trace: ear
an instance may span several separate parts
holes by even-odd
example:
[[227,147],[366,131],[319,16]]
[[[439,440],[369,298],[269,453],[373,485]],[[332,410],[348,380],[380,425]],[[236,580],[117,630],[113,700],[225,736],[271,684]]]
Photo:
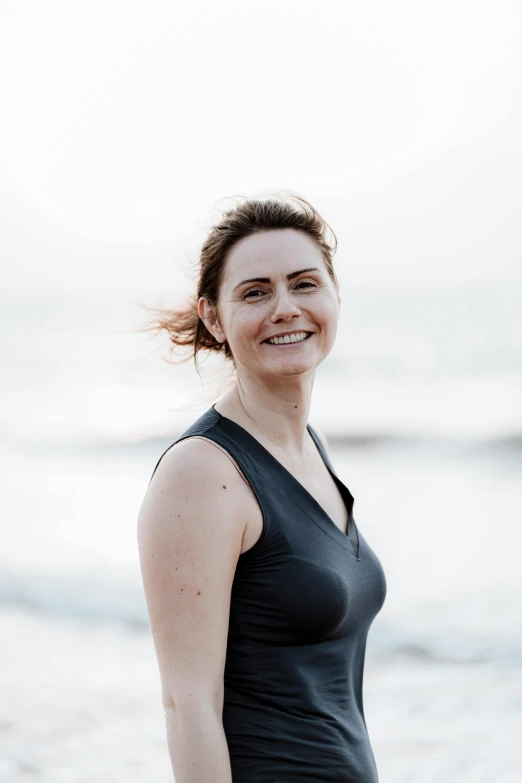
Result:
[[221,343],[225,342],[226,338],[225,334],[218,320],[217,307],[210,305],[204,297],[200,297],[197,304],[198,315],[204,323],[207,329],[214,337],[217,341]]

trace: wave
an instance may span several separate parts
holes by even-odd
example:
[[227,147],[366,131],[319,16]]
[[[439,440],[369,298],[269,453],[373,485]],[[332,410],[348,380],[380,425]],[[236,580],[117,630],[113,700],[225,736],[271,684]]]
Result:
[[[322,429],[331,445],[338,448],[362,448],[386,445],[407,446],[425,446],[460,448],[476,451],[489,451],[522,452],[522,431],[516,427],[512,430],[484,435],[462,434],[453,435],[442,432],[405,429],[401,430],[399,426],[388,429],[371,428],[346,431],[341,421],[335,430],[323,425]],[[183,433],[184,429],[157,433],[133,435],[129,432],[125,437],[110,435],[93,438],[86,438],[79,435],[73,440],[41,440],[18,437],[11,439],[20,446],[40,446],[41,451],[50,450],[68,452],[89,453],[117,451],[126,453],[148,451],[154,452],[171,444]],[[187,422],[187,426],[193,422]]]
[[149,623],[146,603],[142,587],[134,582],[115,578],[111,579],[103,572],[101,578],[97,578],[97,569],[93,568],[88,574],[74,576],[70,574],[60,575],[51,574],[27,575],[20,576],[6,570],[0,571],[0,605],[14,606],[46,615],[83,622],[96,622],[119,623],[129,628],[142,629],[149,627]]
[[[0,606],[16,607],[25,610],[78,623],[103,623],[122,626],[133,631],[151,631],[145,598],[141,584],[116,578],[110,579],[105,573],[97,580],[95,570],[79,576],[61,575],[18,576],[0,569]],[[427,662],[471,664],[491,664],[503,668],[522,668],[522,640],[509,635],[486,636],[474,633],[457,634],[453,631],[424,633],[412,632],[377,619],[371,627],[367,646],[368,654],[382,659],[394,657]]]
[[[337,430],[333,432],[323,428],[331,450],[339,452],[344,451],[413,451],[430,456],[443,456],[494,461],[517,467],[522,460],[522,432],[516,431],[486,437],[458,436],[453,437],[442,434],[401,432],[397,431],[363,431],[348,433]],[[71,455],[95,458],[112,454],[125,459],[139,458],[147,456],[151,461],[160,456],[182,433],[167,435],[152,435],[123,441],[113,438],[71,443],[40,443],[38,446],[34,443],[24,445],[34,454],[38,452]]]

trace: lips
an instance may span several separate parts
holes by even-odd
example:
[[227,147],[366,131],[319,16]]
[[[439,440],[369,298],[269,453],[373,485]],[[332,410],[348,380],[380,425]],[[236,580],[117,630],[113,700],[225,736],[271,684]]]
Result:
[[[297,332],[285,333],[279,335],[275,335],[263,341],[263,343],[278,347],[284,345],[286,346],[291,345],[296,345],[306,341],[315,333],[307,330],[301,330]],[[284,337],[288,334],[287,336],[304,333],[308,334],[304,339],[279,343],[270,343],[269,341],[277,337]]]

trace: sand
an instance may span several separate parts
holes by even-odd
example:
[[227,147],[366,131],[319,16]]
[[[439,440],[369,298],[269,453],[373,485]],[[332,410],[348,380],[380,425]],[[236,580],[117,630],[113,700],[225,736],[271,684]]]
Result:
[[[174,780],[168,755],[157,665],[150,630],[135,630],[100,622],[77,622],[12,608],[1,610],[4,643],[0,649],[0,759],[0,781],[12,783],[38,782],[45,783],[167,783]],[[382,783],[519,783],[522,778],[522,746],[519,740],[522,727],[522,676],[517,666],[436,661],[414,654],[401,654],[372,650],[370,636],[365,669],[365,715]]]

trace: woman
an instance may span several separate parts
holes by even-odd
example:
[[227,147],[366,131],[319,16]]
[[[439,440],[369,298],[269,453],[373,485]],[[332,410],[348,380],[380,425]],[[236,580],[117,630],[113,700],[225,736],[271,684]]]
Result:
[[362,687],[367,631],[385,599],[386,583],[381,564],[355,525],[352,494],[334,472],[323,436],[307,423],[315,372],[334,344],[340,307],[339,286],[331,263],[335,248],[327,242],[327,224],[305,199],[287,195],[266,200],[246,200],[224,214],[202,245],[197,297],[160,321],[175,344],[193,346],[195,360],[200,349],[219,351],[233,363],[236,384],[180,436],[159,459],[139,512],[138,537],[143,581],[160,672],[170,756],[176,783],[376,783],[378,775],[363,712]]

